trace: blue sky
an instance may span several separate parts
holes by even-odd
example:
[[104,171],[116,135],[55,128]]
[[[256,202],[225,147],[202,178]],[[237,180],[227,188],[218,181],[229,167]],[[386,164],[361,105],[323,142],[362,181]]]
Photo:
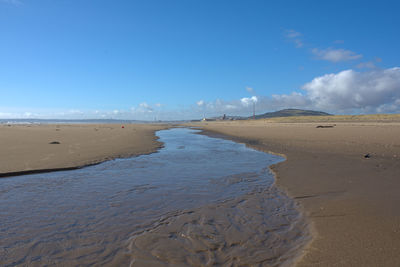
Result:
[[399,1],[225,1],[219,0],[207,1],[193,0],[171,1],[166,0],[126,1],[0,0],[0,118],[21,117],[56,118],[185,119],[225,114],[240,115],[251,115],[251,101],[256,101],[257,113],[286,108],[303,108],[323,110],[337,114],[391,113],[400,111],[400,44]]

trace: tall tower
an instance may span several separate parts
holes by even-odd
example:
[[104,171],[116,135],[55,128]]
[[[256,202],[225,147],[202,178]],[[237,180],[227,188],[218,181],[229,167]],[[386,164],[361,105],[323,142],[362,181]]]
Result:
[[255,102],[253,99],[253,119],[255,119]]

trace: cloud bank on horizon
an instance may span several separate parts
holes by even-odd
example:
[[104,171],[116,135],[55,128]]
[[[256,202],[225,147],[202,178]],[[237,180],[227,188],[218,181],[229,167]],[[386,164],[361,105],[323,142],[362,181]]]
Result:
[[330,112],[334,114],[357,113],[387,113],[400,112],[400,67],[395,67],[388,69],[380,69],[362,72],[358,72],[351,69],[342,71],[338,73],[327,74],[315,78],[301,87],[301,92],[294,91],[290,94],[275,94],[271,96],[254,96],[250,98],[243,98],[239,100],[226,102],[222,100],[206,103],[202,101],[202,105],[206,105],[211,114],[226,113],[239,115],[245,113],[250,114],[249,105],[255,101],[258,113],[263,112],[287,108],[296,108],[320,110]]
[[[311,109],[325,111],[335,114],[358,113],[389,113],[400,112],[400,67],[386,69],[375,69],[361,72],[350,69],[317,77],[302,86],[300,92],[294,91],[290,94],[275,94],[268,96],[255,95],[231,101],[227,101],[220,99],[210,102],[199,100],[195,104],[178,110],[166,110],[162,104],[158,103],[151,105],[146,102],[141,103],[129,110],[93,111],[70,110],[61,112],[54,112],[52,116],[43,116],[40,112],[6,113],[0,113],[0,118],[9,118],[13,117],[28,118],[62,118],[77,119],[82,118],[113,119],[171,120],[178,119],[198,119],[205,115],[209,117],[216,116],[223,114],[251,116],[254,102],[257,113],[289,108]],[[247,92],[253,93],[254,89],[247,87]]]

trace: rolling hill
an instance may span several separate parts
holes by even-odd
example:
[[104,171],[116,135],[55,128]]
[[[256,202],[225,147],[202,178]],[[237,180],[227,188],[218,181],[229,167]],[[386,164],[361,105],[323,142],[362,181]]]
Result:
[[[255,119],[271,118],[278,117],[283,117],[302,116],[328,116],[332,114],[330,114],[325,112],[309,110],[295,109],[284,109],[282,110],[277,111],[273,112],[270,112],[258,115],[255,116]],[[250,119],[254,118],[253,117],[252,115],[249,119]]]

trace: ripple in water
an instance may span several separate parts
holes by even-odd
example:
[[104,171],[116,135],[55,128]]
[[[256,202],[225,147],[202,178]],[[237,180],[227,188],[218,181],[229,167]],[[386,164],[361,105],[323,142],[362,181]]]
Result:
[[31,175],[0,179],[0,266],[28,265],[32,266],[55,265],[128,265],[135,266],[158,265],[162,266],[211,265],[256,265],[275,266],[290,262],[308,239],[307,226],[291,200],[273,186],[273,178],[267,166],[282,161],[280,157],[253,150],[227,140],[217,139],[195,134],[196,130],[182,129],[162,130],[157,133],[166,146],[157,153],[126,159],[118,159],[78,170]]

